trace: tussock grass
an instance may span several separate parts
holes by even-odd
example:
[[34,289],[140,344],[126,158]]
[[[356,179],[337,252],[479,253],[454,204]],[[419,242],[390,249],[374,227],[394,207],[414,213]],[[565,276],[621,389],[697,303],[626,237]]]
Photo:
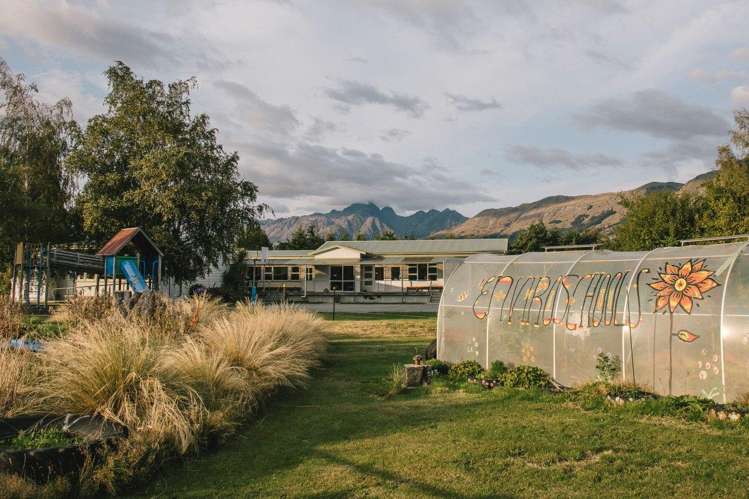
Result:
[[20,336],[23,329],[23,315],[21,305],[11,300],[10,296],[0,293],[0,340],[6,340]]
[[93,414],[126,426],[129,436],[104,458],[104,463],[92,464],[84,469],[84,480],[115,493],[120,485],[138,477],[146,476],[166,460],[195,451],[208,441],[223,441],[267,397],[281,386],[298,387],[305,384],[325,347],[324,322],[313,313],[291,306],[265,306],[243,303],[230,310],[205,296],[173,301],[155,294],[143,296],[134,306],[118,305],[107,299],[77,299],[61,310],[56,319],[68,322],[68,334],[45,343],[43,351],[35,355],[33,370],[26,359],[33,355],[0,350],[0,362],[7,366],[0,374],[0,409],[7,412],[30,406],[21,404],[22,399],[29,399],[40,412],[83,414]]
[[32,411],[33,400],[31,388],[37,379],[35,367],[31,360],[32,354],[28,352],[11,350],[7,347],[0,347],[0,416],[9,417],[24,412]]

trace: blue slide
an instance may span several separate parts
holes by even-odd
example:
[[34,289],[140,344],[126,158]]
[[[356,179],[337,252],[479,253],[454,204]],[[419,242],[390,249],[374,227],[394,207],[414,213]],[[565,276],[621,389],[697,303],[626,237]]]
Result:
[[135,262],[131,260],[122,260],[120,263],[120,268],[131,288],[137,293],[143,293],[147,289],[145,281],[142,275],[137,268]]

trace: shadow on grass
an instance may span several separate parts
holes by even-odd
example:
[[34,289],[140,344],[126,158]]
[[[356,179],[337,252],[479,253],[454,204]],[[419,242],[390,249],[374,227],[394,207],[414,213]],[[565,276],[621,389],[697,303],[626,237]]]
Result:
[[[373,476],[385,481],[394,482],[405,484],[417,490],[422,494],[427,494],[431,496],[465,499],[498,498],[510,498],[514,496],[508,495],[487,494],[485,495],[471,495],[459,494],[452,490],[447,490],[425,482],[411,478],[402,476],[382,468],[372,465],[357,463],[332,453],[321,450],[315,450],[312,454],[331,463],[347,467],[354,470],[359,474]],[[308,497],[329,497],[329,494],[321,494],[316,496],[314,495]],[[350,490],[351,494],[356,490]]]

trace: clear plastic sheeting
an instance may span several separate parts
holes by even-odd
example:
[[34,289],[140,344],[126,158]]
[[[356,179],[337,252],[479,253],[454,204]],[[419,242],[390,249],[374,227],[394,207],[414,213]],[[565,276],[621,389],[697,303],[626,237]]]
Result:
[[727,244],[661,248],[649,252],[565,251],[508,255],[475,255],[464,260],[446,281],[438,313],[438,357],[447,361],[477,360],[486,367],[497,359],[511,365],[531,365],[543,368],[562,384],[572,386],[597,379],[596,363],[599,353],[609,353],[621,362],[621,381],[632,382],[661,394],[691,394],[726,402],[749,392],[749,253],[746,242]]

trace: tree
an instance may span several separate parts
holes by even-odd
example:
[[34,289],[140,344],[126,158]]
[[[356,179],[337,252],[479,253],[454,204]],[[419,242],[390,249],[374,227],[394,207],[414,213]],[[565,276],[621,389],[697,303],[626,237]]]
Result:
[[745,110],[735,113],[736,128],[731,132],[731,142],[735,146],[736,154],[728,144],[719,148],[716,163],[718,170],[717,175],[705,185],[704,200],[704,210],[700,218],[700,224],[705,235],[714,236],[745,234],[749,232],[749,111]]
[[324,242],[323,238],[318,233],[314,226],[310,225],[306,227],[299,226],[293,231],[288,241],[277,243],[277,249],[296,250],[311,250],[316,249],[321,246]]
[[534,251],[541,251],[548,246],[586,244],[590,244],[597,243],[600,239],[598,232],[594,231],[558,230],[554,229],[548,230],[543,222],[540,221],[529,226],[528,229],[522,230],[516,233],[511,240],[510,249],[510,253],[516,254]]
[[103,242],[121,227],[140,226],[151,236],[164,253],[165,272],[179,281],[192,280],[233,252],[242,227],[252,223],[264,207],[255,204],[257,189],[253,183],[239,178],[237,153],[227,153],[217,141],[218,131],[210,125],[209,117],[204,114],[193,116],[190,109],[190,92],[196,83],[193,79],[165,84],[157,80],[145,81],[139,78],[123,62],[117,62],[105,72],[109,85],[109,93],[105,99],[107,111],[90,119],[79,148],[68,157],[67,166],[86,177],[87,181],[77,200],[81,210],[84,230],[97,242]]
[[389,230],[387,230],[383,232],[375,239],[382,240],[396,240],[398,239],[394,232]]
[[254,220],[243,225],[238,235],[237,244],[238,249],[243,250],[259,250],[263,247],[271,247],[271,243],[267,235],[258,221]]
[[14,243],[19,241],[42,242],[64,242],[78,237],[71,209],[71,201],[74,190],[74,177],[64,166],[64,160],[76,144],[80,130],[72,115],[72,105],[67,98],[50,105],[39,102],[36,97],[37,91],[35,85],[27,83],[23,74],[14,75],[4,60],[0,59],[0,205],[3,211],[0,221],[0,261],[5,262],[9,261]]
[[615,227],[613,245],[616,249],[633,251],[640,250],[649,250],[659,247],[677,245],[680,240],[696,237],[699,233],[698,228],[698,221],[700,210],[700,197],[685,193],[665,192],[654,192],[644,195],[622,196],[620,202],[627,211],[627,217]]

